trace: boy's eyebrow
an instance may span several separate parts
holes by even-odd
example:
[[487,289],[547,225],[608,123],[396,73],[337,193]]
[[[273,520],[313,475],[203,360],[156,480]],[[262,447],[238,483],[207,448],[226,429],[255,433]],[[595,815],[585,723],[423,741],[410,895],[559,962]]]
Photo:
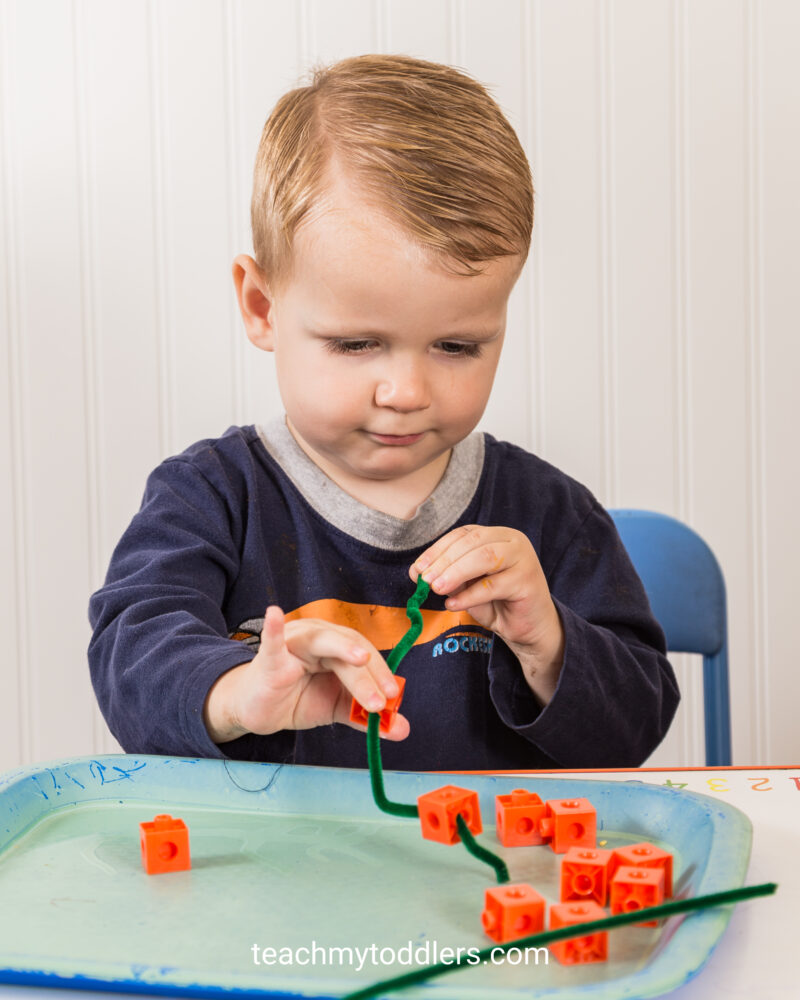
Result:
[[[322,325],[310,324],[307,329],[315,336],[337,338],[366,339],[372,337],[391,338],[398,335],[391,332],[374,329],[359,329],[358,324],[333,328],[326,328]],[[491,341],[500,335],[501,331],[497,328],[490,329],[458,330],[439,334],[437,338],[442,340],[459,338],[480,341]]]

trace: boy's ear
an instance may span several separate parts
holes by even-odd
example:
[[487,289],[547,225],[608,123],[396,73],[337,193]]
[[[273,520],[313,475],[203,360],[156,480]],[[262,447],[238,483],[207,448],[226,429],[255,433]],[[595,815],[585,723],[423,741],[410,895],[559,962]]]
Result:
[[231,268],[239,306],[248,337],[255,346],[266,351],[274,351],[274,338],[272,304],[272,298],[265,277],[255,261],[248,255],[240,254],[235,259]]

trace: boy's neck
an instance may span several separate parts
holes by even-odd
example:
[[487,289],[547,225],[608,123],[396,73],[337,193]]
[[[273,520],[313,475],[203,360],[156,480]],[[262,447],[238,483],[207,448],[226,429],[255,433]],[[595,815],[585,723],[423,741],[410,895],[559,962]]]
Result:
[[286,425],[298,445],[317,467],[350,496],[369,507],[403,520],[411,519],[419,507],[433,492],[446,471],[452,450],[450,449],[435,460],[407,477],[385,480],[369,480],[348,476],[346,472],[309,447],[286,418]]

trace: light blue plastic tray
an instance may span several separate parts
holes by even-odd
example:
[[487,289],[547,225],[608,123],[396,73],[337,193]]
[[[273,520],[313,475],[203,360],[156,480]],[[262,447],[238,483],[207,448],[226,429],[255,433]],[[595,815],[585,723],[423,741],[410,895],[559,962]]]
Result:
[[[366,771],[122,755],[75,759],[18,770],[0,778],[0,982],[206,996],[235,991],[262,997],[334,997],[410,970],[409,953],[431,965],[435,948],[486,948],[480,918],[485,888],[496,883],[494,872],[458,846],[447,847],[421,839],[417,820],[393,818],[376,810]],[[395,801],[414,802],[419,794],[450,782],[478,790],[484,824],[480,842],[506,859],[512,880],[530,882],[551,901],[557,901],[559,857],[547,847],[503,849],[494,834],[494,795],[523,786],[547,798],[588,797],[598,810],[598,838],[612,847],[647,839],[675,851],[675,896],[700,895],[742,885],[752,843],[750,822],[740,811],[707,796],[641,783],[510,776],[411,774],[386,773],[386,794]],[[609,963],[567,967],[551,962],[470,966],[394,995],[411,1000],[513,1000],[554,995],[560,1000],[654,997],[676,988],[697,973],[726,928],[730,907],[674,918],[659,928],[626,927],[609,934]],[[141,868],[138,823],[164,811],[184,819],[190,830],[192,871],[147,877]],[[254,965],[253,945],[260,949],[310,949],[293,953],[316,964]],[[365,963],[358,972],[358,960],[374,944]]]

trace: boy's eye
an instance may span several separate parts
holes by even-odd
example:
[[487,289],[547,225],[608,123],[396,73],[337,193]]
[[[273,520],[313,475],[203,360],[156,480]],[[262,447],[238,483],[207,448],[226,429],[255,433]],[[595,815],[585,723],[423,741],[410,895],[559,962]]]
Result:
[[373,342],[368,340],[340,340],[332,339],[325,342],[325,348],[332,353],[351,354],[362,353],[367,350]]
[[[325,342],[325,347],[328,352],[349,355],[365,353],[376,343],[371,340],[354,340],[330,339]],[[438,348],[443,354],[455,357],[468,357],[472,358],[480,356],[482,352],[482,347],[479,343],[457,342],[444,341],[439,343]]]
[[440,347],[443,353],[454,356],[473,357],[477,357],[481,355],[482,348],[479,343],[450,342],[441,342]]

